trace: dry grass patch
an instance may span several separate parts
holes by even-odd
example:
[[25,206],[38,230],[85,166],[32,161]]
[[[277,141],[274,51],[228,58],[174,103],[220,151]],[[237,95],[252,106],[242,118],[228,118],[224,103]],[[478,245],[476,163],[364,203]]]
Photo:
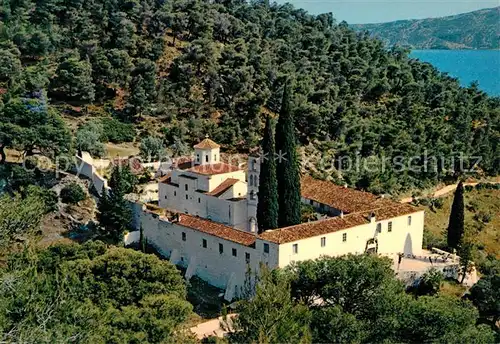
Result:
[[438,294],[460,298],[462,297],[466,290],[466,287],[460,284],[453,280],[445,280],[441,286]]
[[[478,247],[488,253],[500,258],[500,190],[488,189],[475,189],[465,193],[465,214],[466,236],[478,244]],[[446,231],[448,224],[451,207],[453,200],[453,193],[452,193],[443,198],[443,206],[439,209],[433,209],[429,206],[421,206],[426,210],[425,221],[425,230],[434,237],[446,240]]]
[[134,156],[139,154],[139,149],[137,144],[130,142],[128,143],[123,143],[119,144],[107,143],[105,145],[107,153],[107,158],[112,159],[116,158],[117,157],[125,157]]

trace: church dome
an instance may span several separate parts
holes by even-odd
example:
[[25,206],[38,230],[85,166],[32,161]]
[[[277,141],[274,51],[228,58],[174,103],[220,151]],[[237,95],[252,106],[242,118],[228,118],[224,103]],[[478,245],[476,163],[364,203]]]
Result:
[[209,149],[215,149],[220,148],[220,145],[219,145],[212,140],[208,138],[205,138],[204,140],[194,146],[195,149],[204,149],[202,150]]

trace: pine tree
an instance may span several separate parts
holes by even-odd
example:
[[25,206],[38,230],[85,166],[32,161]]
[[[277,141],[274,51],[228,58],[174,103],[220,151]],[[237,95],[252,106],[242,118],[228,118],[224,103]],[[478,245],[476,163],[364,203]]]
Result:
[[449,249],[457,249],[461,243],[462,237],[464,233],[464,187],[462,181],[460,181],[455,192],[454,198],[450,214],[449,223],[447,231],[447,241]]
[[257,220],[259,229],[259,233],[269,229],[274,229],[278,227],[278,193],[276,173],[275,144],[273,129],[273,122],[270,116],[267,116],[265,130],[262,145],[262,149],[264,156],[261,163],[259,182],[257,214]]
[[301,223],[301,205],[300,184],[299,167],[296,149],[296,140],[294,120],[291,110],[291,95],[290,84],[287,82],[284,90],[280,115],[276,129],[277,170],[278,184],[279,212],[279,226],[283,227]]

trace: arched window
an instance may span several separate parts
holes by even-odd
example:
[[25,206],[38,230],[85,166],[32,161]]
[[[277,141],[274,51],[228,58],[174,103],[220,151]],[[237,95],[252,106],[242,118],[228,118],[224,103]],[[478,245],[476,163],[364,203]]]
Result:
[[255,232],[256,230],[256,219],[252,217],[252,218],[249,219],[249,228],[250,232]]
[[249,180],[249,185],[252,186],[253,186],[253,175],[250,175]]

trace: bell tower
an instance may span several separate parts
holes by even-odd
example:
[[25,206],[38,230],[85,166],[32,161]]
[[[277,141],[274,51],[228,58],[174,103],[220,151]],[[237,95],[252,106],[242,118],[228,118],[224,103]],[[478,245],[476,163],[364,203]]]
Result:
[[253,156],[249,156],[248,160],[247,181],[247,209],[248,227],[248,231],[256,233],[257,231],[257,215],[258,193],[259,186],[260,164],[260,158]]

